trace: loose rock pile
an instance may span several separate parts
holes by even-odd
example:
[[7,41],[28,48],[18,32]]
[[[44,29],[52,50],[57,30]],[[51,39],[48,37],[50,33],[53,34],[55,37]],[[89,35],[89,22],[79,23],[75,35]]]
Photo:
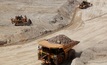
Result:
[[71,39],[64,35],[58,35],[58,36],[48,39],[46,39],[50,42],[60,44],[68,44],[72,42],[72,40]]

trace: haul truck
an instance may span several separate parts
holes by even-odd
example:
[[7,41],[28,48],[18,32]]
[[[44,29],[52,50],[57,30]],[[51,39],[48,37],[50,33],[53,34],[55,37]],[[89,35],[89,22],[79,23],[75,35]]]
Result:
[[58,36],[48,39],[40,41],[39,43],[38,50],[38,59],[42,61],[42,65],[58,65],[62,63],[63,62],[65,61],[63,60],[72,59],[75,57],[75,51],[71,48],[73,47],[79,43],[79,41],[76,41],[72,40],[66,36],[64,35],[58,35]]

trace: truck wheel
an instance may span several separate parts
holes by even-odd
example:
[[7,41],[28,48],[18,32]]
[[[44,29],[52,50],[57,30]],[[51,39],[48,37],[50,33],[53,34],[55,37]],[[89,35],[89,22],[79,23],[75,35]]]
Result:
[[75,51],[76,50],[73,49],[69,50],[68,54],[69,52],[68,56],[68,59],[74,59],[75,57]]
[[56,59],[54,62],[54,65],[59,65],[59,64]]
[[45,63],[41,63],[41,65],[48,65]]
[[55,61],[54,64],[57,65],[61,64],[64,60],[64,55],[59,55]]
[[63,54],[62,56],[61,54],[58,59],[58,62],[61,63],[63,62],[64,58]]

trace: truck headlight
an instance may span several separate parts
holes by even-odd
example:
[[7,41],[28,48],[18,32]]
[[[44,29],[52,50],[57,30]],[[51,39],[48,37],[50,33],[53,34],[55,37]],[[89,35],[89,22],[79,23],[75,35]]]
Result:
[[57,56],[58,55],[52,55],[51,58],[55,59]]

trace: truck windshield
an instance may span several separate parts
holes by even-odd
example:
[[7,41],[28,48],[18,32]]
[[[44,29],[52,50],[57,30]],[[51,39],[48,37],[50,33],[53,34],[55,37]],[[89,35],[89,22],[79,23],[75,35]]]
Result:
[[58,54],[58,48],[53,49],[55,48],[50,48],[42,47],[42,51],[45,52],[53,54]]

